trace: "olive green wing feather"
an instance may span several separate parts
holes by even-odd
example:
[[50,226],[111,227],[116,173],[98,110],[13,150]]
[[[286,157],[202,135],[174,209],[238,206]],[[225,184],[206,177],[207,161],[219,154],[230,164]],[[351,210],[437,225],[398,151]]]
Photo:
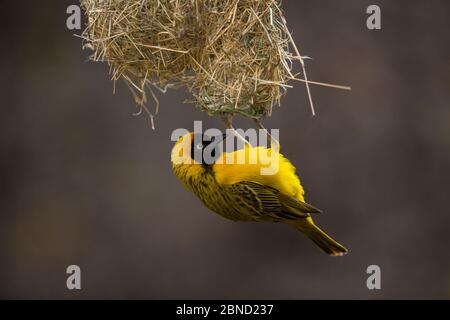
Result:
[[305,202],[299,200],[287,195],[283,194],[279,192],[278,197],[280,201],[283,205],[285,210],[291,211],[291,210],[295,211],[299,211],[301,213],[321,213],[321,210]]
[[240,182],[227,186],[227,191],[234,195],[238,206],[249,213],[251,215],[257,220],[262,219],[265,217],[272,217],[275,219],[281,210],[281,204],[273,191],[260,184],[251,182]]
[[285,219],[294,220],[309,217],[311,213],[317,213],[321,211],[312,206],[282,193],[274,188],[254,182],[244,181],[227,186],[229,192],[235,195],[238,200],[240,205],[248,209],[255,219],[280,221]]

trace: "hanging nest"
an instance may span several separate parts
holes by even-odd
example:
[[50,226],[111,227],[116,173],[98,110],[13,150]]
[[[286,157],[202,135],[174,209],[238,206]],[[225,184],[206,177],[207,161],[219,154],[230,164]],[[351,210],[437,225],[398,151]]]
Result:
[[[193,97],[188,101],[209,114],[237,114],[256,119],[271,115],[272,107],[280,104],[280,99],[289,87],[288,81],[293,79],[305,81],[304,63],[290,35],[278,0],[80,0],[87,17],[87,26],[83,34],[84,46],[93,50],[91,59],[95,61],[106,61],[110,66],[113,81],[123,78],[132,90],[136,103],[152,115],[146,105],[149,93],[157,102],[153,89],[157,88],[164,92],[170,87],[186,87]],[[297,74],[293,74],[292,67],[294,61],[300,61],[304,79],[299,79]]]

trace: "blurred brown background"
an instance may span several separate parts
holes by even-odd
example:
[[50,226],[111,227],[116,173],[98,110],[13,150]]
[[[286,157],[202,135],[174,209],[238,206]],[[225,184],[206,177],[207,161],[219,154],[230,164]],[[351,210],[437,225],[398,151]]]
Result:
[[[450,3],[446,1],[323,1],[283,1],[288,21],[303,54],[315,58],[308,62],[309,77],[314,80],[352,85],[352,93],[317,87],[312,90],[319,116],[311,118],[304,87],[298,83],[266,123],[268,127],[280,128],[284,153],[296,164],[306,188],[308,200],[326,212],[316,219],[321,226],[350,248],[350,254],[343,258],[331,258],[321,253],[304,236],[281,224],[233,223],[210,212],[176,180],[170,169],[171,131],[181,127],[191,129],[194,120],[204,120],[208,127],[220,127],[220,122],[181,102],[188,96],[180,90],[161,96],[162,107],[153,133],[146,116],[133,117],[134,107],[127,88],[120,83],[117,94],[113,96],[106,65],[85,62],[89,52],[82,52],[80,42],[65,26],[66,10],[71,1],[24,2],[1,0],[0,5],[1,18],[0,87],[2,91],[0,126],[0,298],[266,298],[289,299],[318,298],[450,298],[450,216],[449,212],[450,170],[450,18]],[[82,267],[82,291],[67,291],[65,269],[71,263]],[[382,31],[367,31],[365,10],[372,3],[382,7]],[[382,268],[382,290],[373,292],[366,288],[366,267],[373,263]],[[247,121],[240,121],[243,128],[252,125]]]

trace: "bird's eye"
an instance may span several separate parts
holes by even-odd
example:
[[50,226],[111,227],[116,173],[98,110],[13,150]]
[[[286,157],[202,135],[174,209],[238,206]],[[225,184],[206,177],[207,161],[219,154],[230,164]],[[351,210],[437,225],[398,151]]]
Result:
[[202,150],[203,149],[203,145],[204,144],[201,143],[197,144],[196,148],[199,150]]

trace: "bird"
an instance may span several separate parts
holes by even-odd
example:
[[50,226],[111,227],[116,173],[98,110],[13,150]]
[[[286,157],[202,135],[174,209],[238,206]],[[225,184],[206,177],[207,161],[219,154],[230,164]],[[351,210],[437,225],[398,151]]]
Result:
[[[331,256],[342,256],[349,252],[346,248],[324,232],[314,222],[312,216],[321,213],[319,209],[305,202],[303,188],[294,166],[288,159],[278,152],[266,147],[246,145],[242,148],[231,152],[226,152],[220,147],[227,138],[227,134],[211,137],[204,134],[189,132],[181,136],[172,148],[171,157],[172,171],[185,187],[196,195],[206,207],[225,218],[235,221],[280,222],[292,226],[303,233],[317,245],[322,251]],[[261,170],[272,163],[263,161],[264,157],[277,162],[277,170],[272,174],[262,174]]]

